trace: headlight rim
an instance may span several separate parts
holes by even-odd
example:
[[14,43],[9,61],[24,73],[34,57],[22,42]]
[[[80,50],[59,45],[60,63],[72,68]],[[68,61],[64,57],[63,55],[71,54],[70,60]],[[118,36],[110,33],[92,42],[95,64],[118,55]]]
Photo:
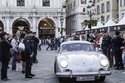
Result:
[[[100,61],[100,64],[102,67],[108,67],[109,66],[109,61],[107,59],[103,59]],[[106,61],[106,62],[105,62]],[[105,64],[106,63],[106,64]]]
[[[60,67],[63,68],[67,68],[69,64],[67,60],[61,60],[60,63]],[[62,66],[63,63],[64,65],[66,61],[66,66]]]

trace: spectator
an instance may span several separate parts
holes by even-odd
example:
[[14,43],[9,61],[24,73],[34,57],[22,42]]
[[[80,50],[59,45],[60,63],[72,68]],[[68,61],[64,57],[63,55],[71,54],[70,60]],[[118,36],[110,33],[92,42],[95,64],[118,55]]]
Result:
[[39,38],[38,50],[41,51],[42,41],[42,40],[43,39]]
[[124,69],[122,61],[122,51],[121,46],[122,48],[124,39],[120,36],[120,32],[118,31],[116,31],[115,34],[116,36],[113,38],[112,43],[112,49],[114,53],[116,65],[116,68],[115,69],[119,70],[120,69]]
[[[25,73],[25,68],[26,68],[26,56],[25,56],[25,46],[23,42],[26,35],[26,33],[21,33],[21,36],[20,36],[20,42],[18,47],[19,47],[19,53],[21,54],[21,60],[22,60],[22,73]],[[22,46],[20,47],[20,45]],[[21,44],[22,44],[22,45]]]
[[125,66],[125,33],[123,36],[124,40],[123,43],[123,63]]
[[[106,31],[105,30],[103,35],[101,47],[103,54],[105,54],[108,58],[111,64],[112,60],[112,57],[110,52],[111,50],[111,42],[112,38],[110,37],[108,32]],[[111,68],[111,65],[110,66]]]
[[52,46],[51,41],[52,40],[48,39],[47,40],[48,47],[46,49],[47,51],[50,47],[52,51]]
[[7,76],[7,71],[10,58],[11,53],[10,52],[10,48],[12,48],[12,47],[8,42],[7,40],[8,36],[6,32],[2,32],[0,36],[1,38],[0,46],[2,46],[0,48],[2,48],[1,51],[1,60],[2,64],[1,75],[1,80],[2,80],[6,81],[9,80]]
[[38,63],[37,56],[37,49],[39,42],[39,40],[36,36],[36,32],[33,32],[33,34],[32,38],[34,42],[33,41],[34,45],[33,43],[34,47],[33,45],[34,49],[32,50],[34,50],[33,61],[33,63]]
[[25,78],[32,78],[34,75],[35,77],[35,75],[31,73],[32,66],[33,54],[34,56],[33,52],[34,53],[33,49],[34,49],[33,45],[32,45],[34,40],[32,38],[32,31],[29,31],[27,35],[27,37],[25,37],[23,43],[24,41],[25,49],[26,63],[25,76]]
[[12,49],[12,71],[16,71],[16,58],[18,51],[18,40],[17,42],[18,38],[16,35],[13,35],[13,38],[11,42],[12,47],[11,51]]

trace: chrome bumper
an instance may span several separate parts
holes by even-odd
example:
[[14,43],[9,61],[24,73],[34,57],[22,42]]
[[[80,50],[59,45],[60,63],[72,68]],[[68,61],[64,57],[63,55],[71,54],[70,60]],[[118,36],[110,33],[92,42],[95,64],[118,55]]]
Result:
[[57,77],[70,77],[71,78],[81,76],[97,76],[97,77],[110,75],[111,73],[111,71],[103,71],[93,72],[89,72],[81,73],[83,72],[79,73],[75,73],[71,71],[67,72],[58,72],[56,73]]

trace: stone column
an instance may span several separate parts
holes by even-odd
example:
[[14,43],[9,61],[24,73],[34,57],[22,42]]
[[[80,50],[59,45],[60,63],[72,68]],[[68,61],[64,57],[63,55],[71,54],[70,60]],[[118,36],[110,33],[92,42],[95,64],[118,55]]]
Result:
[[36,37],[39,37],[39,29],[38,28],[40,27],[36,27]]
[[10,28],[9,30],[10,25],[9,27],[10,24],[9,17],[6,17],[6,32],[9,33],[10,33]]
[[9,34],[14,34],[12,33],[13,27],[9,27]]
[[32,28],[33,32],[36,32],[36,19],[37,18],[33,17],[33,30]]
[[60,31],[57,30],[59,29],[61,25],[60,24],[60,18],[58,17],[57,21],[56,19],[56,24],[55,33],[55,37],[61,37]]
[[63,26],[63,36],[66,36],[66,31],[65,33],[66,27],[66,23],[65,25],[66,19],[64,17]]

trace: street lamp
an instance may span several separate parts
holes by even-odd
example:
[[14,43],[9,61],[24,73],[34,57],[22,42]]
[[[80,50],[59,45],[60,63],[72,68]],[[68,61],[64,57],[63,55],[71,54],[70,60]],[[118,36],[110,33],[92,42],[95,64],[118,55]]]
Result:
[[60,27],[61,31],[60,32],[62,38],[63,34],[63,23],[64,19],[63,14],[63,8],[60,13],[61,15],[60,14],[60,19],[61,29]]
[[88,26],[89,30],[90,28],[90,32],[91,34],[92,25],[92,21],[91,23],[93,14],[91,10],[91,8],[94,6],[96,5],[94,5],[92,0],[89,0],[89,5],[87,7],[88,11],[89,9],[88,13],[90,20]]

